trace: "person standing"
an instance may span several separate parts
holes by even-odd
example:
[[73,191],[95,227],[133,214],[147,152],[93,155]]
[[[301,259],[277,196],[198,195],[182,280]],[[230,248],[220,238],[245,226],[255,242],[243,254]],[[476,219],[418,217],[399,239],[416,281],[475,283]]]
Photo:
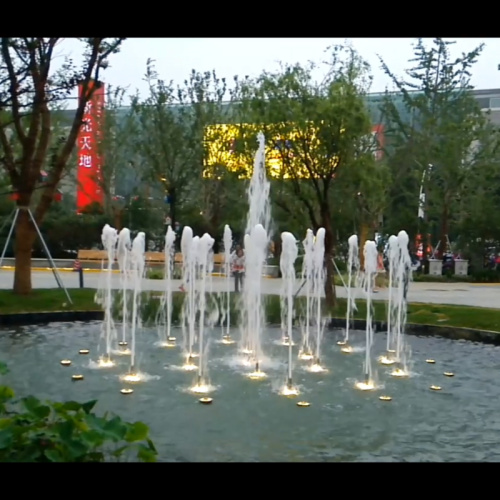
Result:
[[235,279],[235,292],[239,292],[243,287],[243,280],[245,269],[245,259],[244,252],[241,246],[237,245],[235,252],[231,256],[231,268],[233,275]]

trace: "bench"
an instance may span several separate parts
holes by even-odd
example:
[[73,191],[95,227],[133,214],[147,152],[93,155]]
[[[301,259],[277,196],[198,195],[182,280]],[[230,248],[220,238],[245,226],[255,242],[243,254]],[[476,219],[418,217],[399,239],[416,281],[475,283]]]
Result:
[[107,260],[107,252],[103,250],[79,250],[77,255],[77,259],[81,261],[95,262],[105,260]]

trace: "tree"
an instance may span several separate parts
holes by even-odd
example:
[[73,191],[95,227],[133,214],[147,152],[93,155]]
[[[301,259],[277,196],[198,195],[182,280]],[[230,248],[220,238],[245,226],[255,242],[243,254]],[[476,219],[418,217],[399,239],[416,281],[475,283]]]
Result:
[[169,205],[171,223],[178,221],[178,209],[191,205],[199,207],[203,194],[201,187],[205,153],[204,135],[206,126],[215,123],[220,116],[223,99],[226,93],[226,84],[224,79],[218,79],[214,72],[198,73],[193,70],[182,86],[175,87],[161,79],[154,68],[154,61],[148,60],[145,78],[150,93],[142,102],[137,95],[132,101],[132,108],[136,120],[135,147],[142,160],[141,170],[149,173],[149,180],[152,185],[163,189]]
[[[40,224],[53,201],[54,195],[74,148],[79,130],[82,125],[85,107],[96,87],[90,84],[91,80],[98,81],[102,70],[108,66],[108,57],[118,51],[123,39],[87,38],[80,40],[84,46],[84,61],[79,69],[67,58],[59,70],[53,71],[54,51],[61,38],[1,38],[0,43],[1,54],[0,79],[0,140],[2,154],[0,162],[8,174],[13,187],[18,194],[17,205],[20,209],[15,231],[15,255],[14,294],[31,294],[31,254],[36,235],[35,229],[25,208],[32,205],[34,191],[44,163],[48,163],[48,177],[34,211],[35,221]],[[69,97],[78,83],[82,83],[83,97],[79,102],[66,136],[52,142],[52,151],[49,151],[53,137],[51,126],[54,104]],[[9,138],[8,129],[13,131],[13,140]],[[9,119],[4,119],[6,110]]]
[[[427,179],[425,188],[427,216],[427,222],[439,224],[440,252],[445,251],[453,220],[468,177],[475,167],[481,147],[470,148],[479,141],[487,121],[472,93],[470,83],[471,69],[481,53],[483,45],[479,45],[476,49],[453,60],[448,47],[453,43],[436,38],[428,49],[419,38],[414,47],[414,66],[406,71],[409,80],[396,77],[381,59],[383,68],[401,94],[403,107],[399,110],[392,98],[388,94],[383,106],[390,123],[388,135],[393,137],[393,155],[406,148],[412,152],[412,158],[408,160],[407,168],[413,171],[417,179]],[[418,207],[418,188],[412,198]],[[413,182],[413,188],[419,186],[420,182]]]
[[[291,213],[299,203],[302,216],[307,217],[313,229],[325,228],[325,262],[327,273],[325,288],[327,303],[331,305],[335,303],[333,252],[335,241],[335,222],[332,218],[334,207],[343,203],[345,198],[353,195],[352,188],[344,184],[348,192],[338,193],[341,197],[336,199],[332,196],[334,188],[344,171],[352,169],[360,172],[374,161],[370,148],[372,126],[364,98],[369,86],[369,67],[351,47],[335,46],[331,50],[328,73],[322,82],[316,83],[312,77],[313,63],[303,67],[299,65],[284,65],[279,73],[265,72],[254,81],[248,79],[240,83],[241,140],[254,150],[256,132],[261,130],[265,135],[269,153],[273,153],[277,159],[272,166],[268,165],[270,175],[275,178],[272,189],[276,204]],[[279,188],[274,192],[275,183],[279,183]]]

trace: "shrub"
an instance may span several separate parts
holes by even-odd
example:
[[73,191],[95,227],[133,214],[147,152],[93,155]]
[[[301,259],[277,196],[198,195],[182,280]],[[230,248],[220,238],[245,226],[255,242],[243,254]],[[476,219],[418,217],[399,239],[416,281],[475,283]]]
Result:
[[[157,452],[149,436],[149,427],[141,422],[129,423],[116,416],[105,414],[101,418],[92,411],[97,401],[82,403],[74,401],[61,402],[41,401],[33,396],[28,396],[14,402],[15,393],[10,387],[0,385],[0,462],[102,462],[121,459],[134,451],[136,461],[149,462],[156,462]],[[0,363],[0,373],[6,373],[5,365]]]

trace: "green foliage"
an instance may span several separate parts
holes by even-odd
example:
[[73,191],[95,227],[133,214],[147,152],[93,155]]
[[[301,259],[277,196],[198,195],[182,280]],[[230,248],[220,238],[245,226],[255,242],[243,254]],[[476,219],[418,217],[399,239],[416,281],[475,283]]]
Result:
[[382,60],[383,69],[401,94],[400,98],[387,94],[382,107],[388,123],[386,132],[389,145],[387,149],[393,181],[391,192],[392,202],[387,217],[388,228],[405,227],[410,233],[418,230],[417,214],[420,186],[423,182],[425,197],[425,221],[420,222],[420,231],[438,237],[444,244],[448,234],[451,240],[456,233],[459,204],[466,191],[474,188],[470,185],[471,173],[480,170],[479,163],[487,157],[489,137],[486,133],[487,121],[471,91],[470,79],[471,71],[482,50],[483,45],[455,59],[451,57],[449,47],[451,43],[437,37],[428,48],[420,38],[414,46],[414,66],[406,71],[407,79],[396,77]]
[[[73,401],[60,402],[42,401],[33,396],[25,396],[18,401],[14,401],[15,394],[11,387],[0,385],[0,462],[101,462],[131,457],[143,462],[156,462],[157,452],[149,436],[149,427],[141,422],[129,423],[116,416],[106,415],[99,417],[92,411],[98,401],[91,401],[84,403]],[[0,362],[0,374],[5,373],[6,366]]]

